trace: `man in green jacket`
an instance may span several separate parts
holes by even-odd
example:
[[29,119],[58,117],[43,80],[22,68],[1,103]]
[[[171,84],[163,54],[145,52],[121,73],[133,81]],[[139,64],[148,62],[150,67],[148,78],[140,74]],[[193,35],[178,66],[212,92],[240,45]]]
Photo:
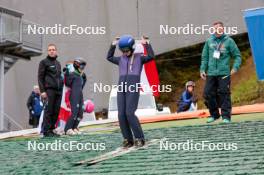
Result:
[[[224,123],[229,123],[231,120],[231,110],[232,108],[230,92],[230,87],[231,75],[237,72],[241,64],[241,55],[239,50],[236,44],[232,38],[224,34],[224,27],[222,22],[215,22],[213,25],[215,32],[205,43],[202,54],[200,70],[200,75],[202,79],[206,80],[204,92],[205,104],[209,108],[210,116],[207,122],[210,123],[220,118],[219,108],[221,108],[221,112],[222,118]],[[231,69],[230,60],[231,56],[234,60],[234,62]]]

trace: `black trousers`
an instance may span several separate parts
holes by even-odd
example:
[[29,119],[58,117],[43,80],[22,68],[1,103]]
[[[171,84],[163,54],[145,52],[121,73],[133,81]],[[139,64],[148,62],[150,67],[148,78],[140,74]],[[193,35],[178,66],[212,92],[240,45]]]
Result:
[[29,124],[33,126],[33,128],[37,128],[39,123],[40,115],[38,116],[33,116],[31,113],[31,111],[29,111],[29,116],[30,114],[29,120]]
[[144,135],[139,121],[136,115],[135,116],[135,112],[137,109],[139,98],[139,92],[118,92],[117,94],[118,112],[118,116],[120,128],[124,139],[126,139],[130,141],[133,141],[133,133],[136,139],[144,139]]
[[33,119],[33,128],[37,128],[39,124],[39,122],[40,116],[34,116]]
[[78,126],[83,117],[83,112],[82,108],[81,110],[82,106],[79,110],[77,115],[73,115],[73,113],[68,120],[65,127],[64,131],[66,132],[70,129],[74,129],[73,130],[78,128]]
[[56,124],[59,113],[61,101],[62,96],[62,92],[57,90],[52,89],[48,89],[46,92],[48,97],[48,101],[47,105],[45,109],[43,121],[43,131],[44,135],[48,132],[53,131],[51,130],[55,129],[55,124]]
[[205,88],[204,91],[204,95],[205,103],[209,110],[211,117],[213,117],[216,119],[220,117],[219,110],[220,107],[221,109],[221,114],[223,119],[230,119],[231,117],[232,104],[231,103],[230,83],[231,82],[230,77],[231,76],[208,76],[206,80]]
[[[79,101],[80,102],[77,102],[71,103],[71,108],[72,112],[70,117],[67,122],[65,127],[64,130],[66,132],[70,129],[77,129],[79,124],[83,117],[83,97],[81,94],[81,97]],[[71,100],[75,100],[74,98]]]

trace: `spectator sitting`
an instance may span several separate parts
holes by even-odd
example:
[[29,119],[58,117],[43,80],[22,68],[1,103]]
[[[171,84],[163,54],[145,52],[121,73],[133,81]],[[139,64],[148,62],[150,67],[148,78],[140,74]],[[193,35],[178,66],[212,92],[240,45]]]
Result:
[[40,117],[43,107],[43,103],[42,103],[40,95],[40,91],[39,86],[35,85],[32,92],[29,97],[27,101],[27,105],[29,112],[29,124],[33,126],[33,128],[39,127],[38,126],[38,125]]
[[193,81],[188,81],[186,84],[186,89],[182,94],[178,104],[178,108],[177,112],[180,113],[178,112],[191,111],[196,111],[197,109],[197,99],[194,94],[194,90],[195,84]]

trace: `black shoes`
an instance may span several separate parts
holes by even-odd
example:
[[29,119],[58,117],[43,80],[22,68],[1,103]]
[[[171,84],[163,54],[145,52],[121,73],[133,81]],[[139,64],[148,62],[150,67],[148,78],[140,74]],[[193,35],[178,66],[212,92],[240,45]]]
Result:
[[145,144],[145,140],[143,139],[135,139],[134,143],[133,141],[130,141],[126,139],[123,141],[123,148],[129,148],[133,146],[138,147],[143,147]]
[[134,145],[137,147],[143,147],[145,144],[145,140],[143,139],[135,139]]
[[134,145],[133,141],[129,141],[126,139],[125,139],[122,144],[123,146],[123,148],[129,148],[133,146]]
[[48,131],[43,133],[44,137],[59,137],[60,135],[55,133],[52,131]]

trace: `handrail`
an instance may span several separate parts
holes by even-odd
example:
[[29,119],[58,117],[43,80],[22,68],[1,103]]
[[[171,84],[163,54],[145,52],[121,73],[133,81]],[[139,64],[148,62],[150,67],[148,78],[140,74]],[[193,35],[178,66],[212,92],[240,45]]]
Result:
[[9,120],[15,124],[19,129],[24,129],[24,127],[23,127],[18,123],[10,116],[8,114],[4,113],[4,116]]

